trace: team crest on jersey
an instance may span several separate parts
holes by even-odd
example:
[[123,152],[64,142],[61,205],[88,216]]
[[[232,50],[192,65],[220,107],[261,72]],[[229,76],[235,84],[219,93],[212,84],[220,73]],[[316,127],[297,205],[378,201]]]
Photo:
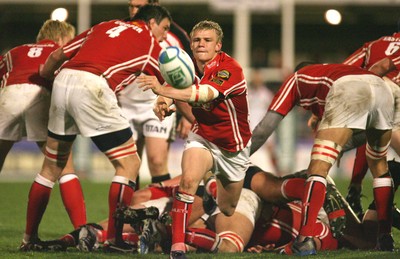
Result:
[[217,72],[217,77],[222,78],[220,79],[228,80],[230,78],[231,74],[229,71],[225,70],[222,70]]

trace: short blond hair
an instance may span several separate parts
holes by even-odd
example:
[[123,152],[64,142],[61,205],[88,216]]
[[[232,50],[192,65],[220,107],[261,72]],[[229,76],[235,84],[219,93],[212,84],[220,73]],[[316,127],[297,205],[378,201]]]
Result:
[[65,22],[64,23],[66,24],[67,28],[67,35],[65,36],[69,36],[71,39],[75,37],[76,33],[76,29],[75,28],[72,24]]
[[195,31],[200,30],[214,30],[217,36],[217,40],[218,42],[222,42],[223,37],[223,33],[222,29],[218,23],[210,20],[203,20],[198,23],[193,27],[191,32],[190,33],[190,37],[192,38]]
[[52,40],[56,42],[61,39],[68,36],[73,36],[70,38],[73,38],[75,34],[75,27],[72,25],[66,22],[54,20],[49,20],[45,21],[38,33],[36,40],[37,42],[45,39]]

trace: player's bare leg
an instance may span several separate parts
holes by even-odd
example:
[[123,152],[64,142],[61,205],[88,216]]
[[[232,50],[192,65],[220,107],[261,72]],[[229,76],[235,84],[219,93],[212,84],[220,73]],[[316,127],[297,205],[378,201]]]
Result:
[[308,177],[302,201],[302,226],[298,237],[292,246],[292,250],[295,254],[302,255],[316,254],[316,247],[312,237],[313,235],[318,213],[324,203],[327,183],[326,178],[331,167],[335,162],[341,150],[341,148],[348,140],[352,135],[352,130],[345,128],[337,128],[333,129],[326,129],[318,131],[314,143],[312,151],[310,164],[307,173]]
[[[129,138],[126,142],[118,146],[105,151],[103,151],[109,159],[115,169],[115,174],[112,181],[109,192],[109,222],[108,220],[107,243],[106,250],[112,252],[120,251],[121,252],[127,252],[131,251],[131,248],[126,246],[122,239],[122,234],[123,222],[116,222],[113,216],[117,206],[129,206],[134,192],[135,182],[140,165],[140,159],[136,152],[136,147],[132,138]],[[116,152],[120,153],[120,157],[116,157]]]
[[168,164],[169,144],[168,140],[161,138],[150,137],[146,137],[145,141],[146,143],[146,153],[148,161],[148,166],[152,179],[152,183],[159,182],[170,179],[170,176],[168,168]]
[[185,232],[187,227],[187,223],[191,213],[194,200],[194,196],[199,184],[207,172],[212,169],[213,163],[213,159],[210,151],[202,148],[192,148],[187,149],[183,152],[182,163],[182,176],[179,188],[176,194],[173,202],[172,215],[172,230],[174,234],[172,238],[172,244],[171,251],[177,251],[186,252],[185,237]]
[[[252,223],[247,217],[240,213],[235,213],[231,216],[226,216],[222,214],[218,215],[215,222],[216,230],[217,233],[225,233],[226,237],[222,236],[222,241],[218,251],[225,253],[238,253],[243,252],[244,247],[249,241],[254,229],[254,225]],[[235,240],[237,242],[231,242]]]
[[36,177],[29,194],[27,213],[26,227],[21,248],[21,250],[29,249],[29,244],[32,243],[33,239],[37,239],[38,235],[38,230],[41,219],[44,213],[49,200],[51,191],[55,183],[58,179],[67,162],[68,158],[73,142],[64,141],[60,141],[48,136],[45,151],[45,157],[41,171]]
[[224,215],[229,216],[233,215],[234,212],[240,197],[244,179],[238,182],[234,182],[228,181],[227,180],[223,178],[217,177],[217,203],[219,208]]

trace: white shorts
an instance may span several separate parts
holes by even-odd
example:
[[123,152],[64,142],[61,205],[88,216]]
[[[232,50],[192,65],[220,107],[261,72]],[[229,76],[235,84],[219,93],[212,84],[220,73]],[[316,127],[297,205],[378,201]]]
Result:
[[46,141],[47,133],[47,128],[49,116],[50,98],[50,92],[43,87],[31,84],[15,84],[0,89],[0,139],[12,141],[19,141],[25,137],[29,141]]
[[48,128],[52,132],[59,135],[72,135],[81,134],[82,136],[89,137],[97,136],[129,128],[129,124],[127,120],[123,115],[117,101],[116,95],[109,87],[105,79],[101,77],[88,72],[63,68],[54,80],[50,112],[49,124]]
[[175,113],[167,117],[162,121],[160,121],[153,111],[153,107],[156,95],[150,90],[144,92],[138,88],[135,82],[134,82],[122,90],[117,94],[118,101],[124,115],[129,121],[133,133],[133,137],[136,141],[140,137],[151,137],[165,139],[172,141],[175,139],[175,127],[176,117]]
[[379,77],[372,75],[358,75],[356,76],[345,76],[337,80],[332,86],[326,98],[325,111],[318,129],[336,128],[365,129],[372,128],[380,130],[388,130],[392,129],[394,109],[394,102],[392,93],[388,85]]
[[[236,208],[235,211],[236,212],[241,214],[248,218],[252,224],[254,226],[259,217],[262,210],[262,203],[263,205],[261,198],[254,192],[248,189],[244,188],[243,188]],[[221,213],[218,207],[217,208],[211,215],[215,215]]]
[[238,152],[229,152],[219,148],[219,147],[212,143],[206,140],[202,137],[197,134],[190,132],[187,139],[185,143],[184,150],[191,148],[203,148],[209,150],[214,160],[212,172],[216,175],[235,182],[244,179],[247,170],[250,165],[250,157],[249,159],[251,140],[244,149]]
[[394,108],[393,127],[393,131],[398,130],[400,129],[400,87],[388,78],[387,77],[383,77],[384,80],[388,86],[389,86],[392,91],[392,92],[394,99]]

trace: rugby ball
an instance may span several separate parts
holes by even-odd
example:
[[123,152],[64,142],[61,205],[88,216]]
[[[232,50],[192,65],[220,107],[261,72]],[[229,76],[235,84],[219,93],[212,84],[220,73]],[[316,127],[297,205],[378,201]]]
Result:
[[173,87],[179,89],[183,89],[188,87],[192,85],[194,81],[195,77],[195,70],[193,62],[190,56],[182,49],[178,47],[174,46],[169,46],[162,50],[160,53],[158,61],[160,70],[163,77],[166,82]]

